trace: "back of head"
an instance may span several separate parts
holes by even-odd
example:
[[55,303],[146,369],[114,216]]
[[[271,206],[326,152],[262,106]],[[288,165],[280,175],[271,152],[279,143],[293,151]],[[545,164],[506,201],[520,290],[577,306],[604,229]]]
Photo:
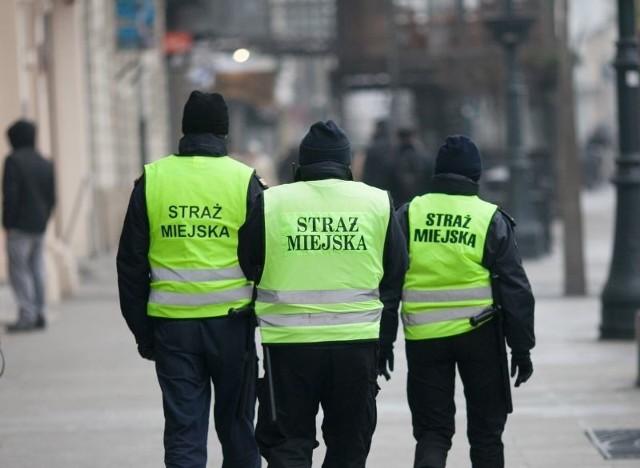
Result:
[[227,105],[223,97],[218,93],[208,93],[197,91],[192,91],[184,107],[182,122],[182,130],[183,134],[196,133],[213,133],[219,135],[228,135],[229,131],[229,117]]
[[466,136],[457,135],[447,137],[439,149],[437,154],[435,163],[434,174],[441,174],[448,173],[461,175],[477,182],[480,178],[482,170],[480,153],[474,142]]
[[12,124],[7,131],[7,135],[10,143],[13,148],[16,149],[24,147],[35,147],[36,131],[36,127],[32,122],[25,120],[19,120]]
[[398,139],[404,141],[409,140],[415,135],[415,131],[411,128],[402,128],[398,129],[397,134]]
[[302,140],[299,147],[299,164],[302,166],[328,161],[333,161],[348,166],[351,164],[351,149],[349,139],[342,129],[335,124],[331,119],[325,122],[321,121],[315,123],[310,127],[309,131]]
[[389,125],[387,120],[382,119],[375,121],[375,124],[374,135],[387,136],[388,136],[389,130]]

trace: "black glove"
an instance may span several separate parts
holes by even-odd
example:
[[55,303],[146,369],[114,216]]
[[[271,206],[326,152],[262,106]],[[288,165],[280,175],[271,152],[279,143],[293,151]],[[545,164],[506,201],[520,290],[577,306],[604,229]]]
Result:
[[511,377],[517,376],[515,383],[515,387],[519,387],[521,384],[526,382],[531,376],[533,372],[533,367],[529,351],[512,352],[511,365]]
[[[393,347],[384,347],[380,349],[378,360],[378,375],[384,376],[387,381],[391,378],[390,372],[394,370],[394,362]],[[387,365],[389,370],[387,372]]]
[[156,356],[154,343],[151,339],[151,341],[139,342],[137,347],[139,353],[142,358],[152,361],[155,361]]

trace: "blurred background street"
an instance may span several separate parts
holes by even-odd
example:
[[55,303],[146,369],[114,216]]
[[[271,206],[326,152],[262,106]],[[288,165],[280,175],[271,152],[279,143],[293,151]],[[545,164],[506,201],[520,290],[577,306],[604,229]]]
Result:
[[[484,160],[480,196],[503,207],[516,218],[518,242],[537,300],[533,379],[514,391],[514,409],[504,437],[508,468],[640,467],[640,363],[635,316],[640,307],[640,146],[637,0],[187,0],[4,0],[0,2],[1,132],[20,117],[38,125],[38,147],[56,165],[57,204],[46,235],[47,301],[51,321],[45,331],[14,335],[3,330],[17,315],[7,279],[4,231],[0,237],[0,343],[7,365],[0,379],[0,468],[155,467],[163,465],[161,397],[152,364],[140,359],[119,310],[115,272],[115,253],[131,188],[145,164],[177,151],[183,104],[192,89],[223,93],[230,111],[229,155],[250,164],[271,186],[291,181],[298,144],[312,122],[333,118],[352,140],[354,178],[390,191],[398,204],[428,189],[430,168],[439,146],[448,134],[467,134],[478,144]],[[401,336],[396,345],[396,369],[390,382],[382,381],[378,400],[379,418],[368,466],[378,468],[412,466],[413,442],[405,393],[406,366]],[[458,426],[449,466],[469,466],[462,394],[458,396]],[[209,467],[220,466],[220,451],[211,427]],[[2,136],[0,154],[5,157],[11,148]]]
[[[431,160],[448,134],[468,134],[482,151],[485,172],[481,182],[484,196],[502,205],[519,220],[522,253],[533,258],[548,254],[551,246],[551,224],[554,219],[576,219],[576,194],[605,185],[614,172],[617,142],[615,58],[617,31],[615,2],[606,0],[264,0],[103,0],[7,0],[0,3],[0,61],[5,67],[0,98],[0,127],[3,131],[20,116],[36,121],[39,147],[55,164],[58,183],[58,201],[47,237],[51,302],[76,291],[77,261],[115,249],[133,181],[141,174],[143,165],[178,150],[183,105],[192,89],[223,93],[230,112],[229,154],[252,165],[271,186],[291,181],[291,158],[312,122],[332,118],[349,134],[354,152],[354,177],[391,191],[397,204],[429,185],[420,165]],[[367,154],[377,140],[385,141],[385,158],[367,168]],[[0,137],[0,155],[9,153],[8,140]],[[0,279],[6,276],[2,252],[0,248]],[[380,121],[385,123],[384,132],[375,132]],[[580,223],[569,223],[580,234]]]

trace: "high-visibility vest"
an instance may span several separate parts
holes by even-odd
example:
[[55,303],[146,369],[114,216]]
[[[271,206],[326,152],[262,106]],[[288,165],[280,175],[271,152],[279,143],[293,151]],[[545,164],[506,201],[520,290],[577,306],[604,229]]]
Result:
[[472,330],[469,319],[493,303],[489,271],[482,264],[486,235],[497,206],[484,201],[475,196],[448,195],[437,193],[431,193],[413,199],[408,210],[410,267],[405,276],[403,288],[401,313],[406,340],[420,340],[458,335]]
[[300,182],[274,187],[264,192],[265,236],[265,261],[261,280],[257,289],[256,311],[263,344],[335,342],[378,339],[382,304],[379,299],[379,284],[383,275],[383,254],[391,207],[387,193],[359,182],[328,179],[318,181]]
[[151,287],[147,308],[147,315],[176,319],[213,317],[226,315],[231,307],[242,307],[250,302],[252,294],[252,283],[247,281],[240,268],[237,256],[238,230],[246,218],[248,186],[254,170],[228,157],[190,156],[186,157],[171,155],[145,166],[145,185],[150,234],[150,246],[148,256],[151,269]]

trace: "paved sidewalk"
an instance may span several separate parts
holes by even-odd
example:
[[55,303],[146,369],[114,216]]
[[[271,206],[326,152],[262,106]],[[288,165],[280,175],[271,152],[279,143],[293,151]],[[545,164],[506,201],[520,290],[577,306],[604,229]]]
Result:
[[[82,272],[82,293],[52,308],[52,325],[44,332],[10,336],[0,329],[0,343],[6,359],[6,372],[0,379],[0,468],[110,468],[117,467],[156,468],[163,465],[161,397],[152,364],[137,357],[134,341],[120,315],[115,284],[114,255],[89,262]],[[600,293],[608,273],[615,206],[614,189],[607,187],[583,196],[585,248],[589,289],[587,297],[569,298],[561,296],[563,271],[561,250],[557,246],[549,257],[524,262],[537,297],[536,327],[538,344],[533,353],[535,373],[530,381],[513,392],[515,412],[509,417],[505,438],[507,468],[575,468],[640,467],[640,459],[607,461],[585,435],[585,430],[640,428],[640,388],[636,387],[638,349],[634,341],[599,341]],[[411,467],[414,447],[404,389],[406,365],[401,343],[396,350],[396,369],[390,382],[381,381],[378,424],[367,466],[371,468]],[[463,398],[458,384],[458,429],[449,458],[449,467],[469,467]],[[0,322],[12,322],[14,305],[6,285],[0,285]],[[211,426],[209,467],[218,467],[222,458]],[[319,447],[314,466],[319,466],[323,450]],[[555,243],[560,246],[560,232],[556,232]]]

